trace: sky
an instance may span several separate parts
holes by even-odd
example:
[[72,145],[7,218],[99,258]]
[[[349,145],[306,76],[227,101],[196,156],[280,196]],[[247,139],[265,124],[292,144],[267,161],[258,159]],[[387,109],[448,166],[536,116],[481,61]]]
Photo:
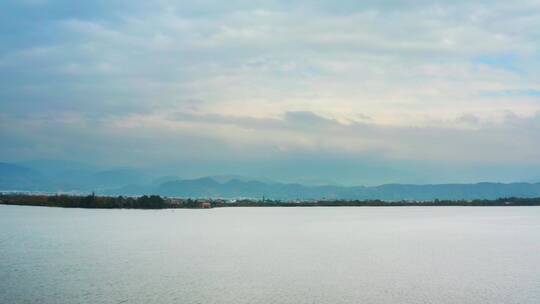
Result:
[[294,182],[343,184],[422,183],[501,181],[540,181],[540,100],[540,0],[439,1],[277,1],[237,0],[225,1],[103,0],[87,1],[55,0],[2,0],[0,10],[0,161],[17,162],[39,159],[55,159],[82,162],[103,167],[137,167],[185,177],[221,174],[240,174]]

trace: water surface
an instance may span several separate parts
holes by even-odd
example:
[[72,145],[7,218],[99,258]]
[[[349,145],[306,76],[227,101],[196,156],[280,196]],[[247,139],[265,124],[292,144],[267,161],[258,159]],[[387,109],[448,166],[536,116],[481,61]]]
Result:
[[255,208],[226,208],[206,210],[104,210],[9,206],[0,206],[0,303],[302,303],[540,303],[540,207],[413,207]]

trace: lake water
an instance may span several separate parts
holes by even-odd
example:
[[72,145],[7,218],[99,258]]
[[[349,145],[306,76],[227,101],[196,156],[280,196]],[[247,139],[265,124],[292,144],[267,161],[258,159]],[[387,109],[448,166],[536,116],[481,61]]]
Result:
[[465,303],[540,303],[540,207],[479,207],[287,208],[226,208],[206,210],[102,210],[7,206],[0,205],[0,303],[166,303]]

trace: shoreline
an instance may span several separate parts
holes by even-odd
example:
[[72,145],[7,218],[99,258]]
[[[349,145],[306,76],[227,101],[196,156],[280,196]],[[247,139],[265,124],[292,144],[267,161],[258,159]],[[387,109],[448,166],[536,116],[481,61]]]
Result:
[[308,206],[286,206],[288,205],[280,206],[218,206],[210,208],[184,208],[182,207],[178,208],[174,207],[156,208],[115,208],[93,207],[76,207],[56,206],[40,205],[18,204],[12,204],[0,203],[0,207],[4,206],[31,207],[51,208],[60,209],[76,209],[99,210],[134,210],[149,211],[172,210],[193,210],[216,209],[255,208],[259,208],[263,209],[270,208],[292,208],[290,209],[299,208],[383,208],[426,208],[424,207],[437,208],[451,207],[460,208],[501,208],[524,207],[540,207],[540,205],[465,205],[395,205],[373,206],[346,206],[342,205],[328,206],[324,205]]
[[66,195],[40,195],[18,194],[0,194],[0,204],[7,205],[72,208],[95,209],[138,209],[142,210],[157,209],[200,209],[246,207],[299,207],[303,208],[310,207],[500,207],[523,206],[540,206],[540,198],[519,198],[515,197],[509,198],[465,200],[432,200],[420,201],[406,200],[394,201],[372,200],[303,200],[293,201],[245,199],[231,200],[209,198],[205,199],[177,198],[165,198],[158,196],[124,197],[99,196],[93,195],[84,196]]

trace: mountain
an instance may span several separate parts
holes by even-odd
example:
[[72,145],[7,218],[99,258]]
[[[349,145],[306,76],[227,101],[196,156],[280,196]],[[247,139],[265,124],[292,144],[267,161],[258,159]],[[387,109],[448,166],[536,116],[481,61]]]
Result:
[[46,190],[51,187],[51,183],[42,175],[38,172],[32,169],[22,166],[12,164],[4,163],[0,163],[0,190],[24,190],[31,191],[42,190]]
[[428,185],[414,185],[390,184],[367,188],[367,196],[370,198],[374,197],[386,200],[422,200],[445,199],[453,200],[464,199],[495,199],[505,197],[540,197],[540,183],[485,183],[467,184],[450,184]]
[[39,172],[44,175],[52,177],[66,177],[73,174],[80,175],[88,175],[96,171],[96,168],[86,164],[78,162],[62,160],[46,159],[41,159],[39,160],[35,160],[22,162],[15,164],[22,166],[32,169]]
[[82,164],[69,162],[45,160],[24,163],[27,165],[0,163],[0,191],[24,191],[73,192],[88,193],[94,191],[99,194],[110,195],[126,195],[135,196],[147,194],[154,194],[171,197],[191,197],[196,198],[209,197],[232,198],[263,198],[286,200],[329,199],[378,199],[392,201],[401,200],[466,199],[494,199],[504,197],[540,197],[540,183],[487,183],[465,184],[427,184],[423,185],[403,184],[386,184],[378,186],[355,186],[307,185],[295,183],[280,183],[268,180],[257,180],[252,178],[234,175],[225,175],[192,179],[181,179],[176,176],[168,176],[157,178],[145,171],[128,168],[113,169],[100,171]]
[[84,163],[61,160],[56,160],[42,159],[23,162],[17,164],[31,169],[36,173],[45,178],[51,183],[47,190],[56,191],[64,191],[85,190],[87,186],[90,186],[90,177],[95,173],[97,169]]
[[7,191],[17,191],[80,192],[85,193],[95,191],[104,191],[108,189],[114,189],[131,185],[137,185],[150,183],[151,179],[145,172],[129,168],[123,168],[104,170],[100,170],[82,163],[57,160],[35,160],[15,164],[7,163],[0,163],[0,190]]
[[508,184],[498,183],[458,184],[422,185],[390,184],[372,187],[309,186],[298,184],[268,183],[257,181],[245,181],[234,179],[224,182],[219,182],[212,178],[207,177],[197,179],[169,181],[156,186],[150,187],[131,185],[127,187],[107,191],[106,194],[119,195],[133,195],[154,194],[172,197],[186,197],[201,198],[205,197],[234,198],[260,198],[265,197],[271,199],[291,200],[298,199],[378,199],[390,201],[404,200],[463,199],[494,199],[504,197],[540,197],[540,183],[512,183]]
[[257,181],[269,184],[273,184],[276,183],[275,181],[267,178],[261,177],[254,177],[239,175],[234,175],[230,174],[232,175],[219,175],[207,176],[210,178],[220,183],[224,183],[228,182],[232,180],[237,180],[246,182],[253,181]]

